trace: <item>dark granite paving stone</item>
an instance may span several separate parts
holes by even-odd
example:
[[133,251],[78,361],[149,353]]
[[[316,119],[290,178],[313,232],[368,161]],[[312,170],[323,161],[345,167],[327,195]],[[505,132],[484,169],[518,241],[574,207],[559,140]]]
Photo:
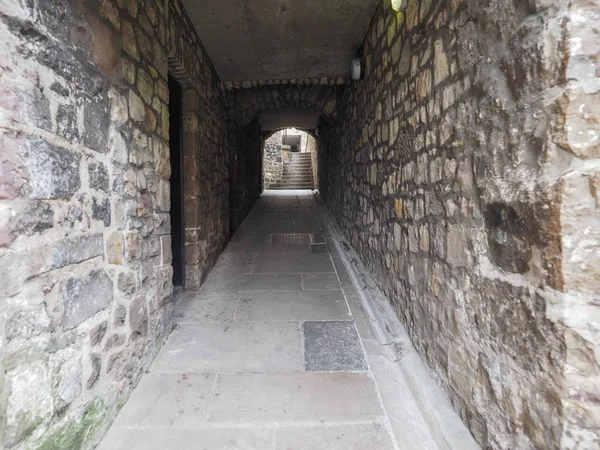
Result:
[[310,253],[327,253],[328,251],[327,245],[324,243],[317,243],[315,244],[310,244]]
[[345,321],[311,321],[303,323],[305,364],[307,371],[366,371],[368,368],[362,347],[353,322]]

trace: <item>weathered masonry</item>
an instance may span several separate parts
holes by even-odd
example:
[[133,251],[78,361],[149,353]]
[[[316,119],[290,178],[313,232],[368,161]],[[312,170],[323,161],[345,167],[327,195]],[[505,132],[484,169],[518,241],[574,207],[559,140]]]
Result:
[[[493,449],[596,449],[600,447],[600,0],[408,0],[405,12],[395,12],[389,0],[335,2],[254,0],[239,8],[237,2],[177,0],[0,0],[0,441],[5,449],[91,449],[99,442],[173,328],[173,290],[197,290],[262,192],[265,139],[282,128],[299,127],[317,138],[312,161],[315,184],[330,213],[406,326],[413,344],[481,447]],[[345,69],[355,55],[362,61],[362,79],[351,80]],[[243,45],[253,38],[256,45],[251,58]]]

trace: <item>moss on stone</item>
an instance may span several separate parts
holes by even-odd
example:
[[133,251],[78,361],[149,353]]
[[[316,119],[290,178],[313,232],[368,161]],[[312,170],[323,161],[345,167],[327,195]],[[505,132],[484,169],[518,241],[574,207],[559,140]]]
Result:
[[108,408],[101,399],[96,398],[87,405],[80,421],[69,421],[62,425],[45,437],[41,444],[37,446],[37,450],[62,450],[66,449],[73,450],[85,449],[94,439],[98,431],[104,423],[107,417]]

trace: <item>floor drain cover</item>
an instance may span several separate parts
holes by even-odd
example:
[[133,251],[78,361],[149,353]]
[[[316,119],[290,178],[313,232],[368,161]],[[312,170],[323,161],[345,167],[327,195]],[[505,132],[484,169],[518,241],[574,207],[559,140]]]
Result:
[[314,242],[314,238],[313,234],[305,233],[290,233],[286,234],[270,234],[268,237],[268,243],[273,244],[309,244]]

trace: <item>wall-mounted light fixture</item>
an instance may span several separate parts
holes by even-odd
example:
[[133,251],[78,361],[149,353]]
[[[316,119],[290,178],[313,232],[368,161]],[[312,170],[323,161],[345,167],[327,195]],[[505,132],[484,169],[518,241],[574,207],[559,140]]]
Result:
[[362,77],[362,62],[360,57],[356,57],[352,59],[351,64],[351,72],[352,80],[359,81]]
[[406,10],[408,6],[408,0],[391,0],[391,5],[393,10],[397,12],[402,12]]

